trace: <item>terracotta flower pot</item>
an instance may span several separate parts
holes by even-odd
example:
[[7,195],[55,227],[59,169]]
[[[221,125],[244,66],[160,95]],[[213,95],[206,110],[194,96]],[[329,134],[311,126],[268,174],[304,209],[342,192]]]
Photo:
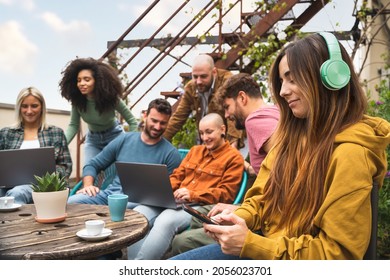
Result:
[[69,193],[69,189],[65,189],[67,190],[52,192],[32,192],[32,196],[37,214],[36,219],[39,222],[46,223],[50,223],[57,222],[65,220],[66,216],[66,209],[67,201]]

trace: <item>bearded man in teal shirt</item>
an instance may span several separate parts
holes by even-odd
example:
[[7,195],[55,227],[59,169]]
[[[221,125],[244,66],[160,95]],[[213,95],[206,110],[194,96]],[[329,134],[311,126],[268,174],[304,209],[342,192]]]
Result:
[[118,175],[116,175],[112,183],[104,190],[100,190],[94,183],[95,177],[102,171],[117,161],[126,162],[137,162],[144,163],[163,164],[167,165],[169,175],[180,164],[181,158],[176,148],[162,136],[167,126],[170,117],[172,113],[171,105],[165,99],[155,99],[149,104],[145,121],[145,126],[143,132],[131,132],[120,135],[106,146],[100,153],[89,161],[85,166],[83,170],[83,187],[74,195],[69,197],[68,203],[99,204],[108,205],[107,198],[110,194],[123,192]]

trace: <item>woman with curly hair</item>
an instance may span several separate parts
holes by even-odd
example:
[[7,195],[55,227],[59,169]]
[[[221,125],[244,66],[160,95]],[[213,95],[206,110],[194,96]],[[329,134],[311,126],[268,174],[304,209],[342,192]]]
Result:
[[88,126],[88,131],[86,135],[84,161],[86,163],[97,154],[111,141],[119,135],[125,132],[116,117],[116,110],[122,116],[129,125],[129,131],[137,131],[137,121],[130,110],[121,98],[123,91],[122,84],[115,69],[107,64],[92,58],[79,58],[70,62],[66,68],[62,73],[63,77],[59,84],[62,97],[70,101],[72,105],[71,118],[70,123],[66,131],[67,144],[71,142],[78,131],[80,126],[80,117]]

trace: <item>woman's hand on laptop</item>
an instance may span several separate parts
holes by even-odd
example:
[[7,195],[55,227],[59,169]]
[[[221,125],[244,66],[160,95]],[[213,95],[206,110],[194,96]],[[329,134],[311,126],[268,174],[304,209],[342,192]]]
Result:
[[76,192],[78,194],[79,193],[91,196],[96,196],[99,191],[99,188],[95,186],[91,185],[89,186],[84,186],[83,188]]
[[174,192],[174,196],[176,201],[185,202],[189,202],[191,198],[190,193],[190,191],[186,188],[179,188]]

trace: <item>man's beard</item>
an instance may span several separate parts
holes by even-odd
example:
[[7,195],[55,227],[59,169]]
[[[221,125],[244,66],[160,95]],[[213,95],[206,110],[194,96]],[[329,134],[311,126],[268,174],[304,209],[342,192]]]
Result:
[[236,129],[240,130],[244,130],[245,128],[245,122],[240,121],[242,120],[235,119],[235,125]]
[[245,119],[242,115],[240,111],[241,110],[237,110],[236,116],[235,114],[234,117],[235,125],[236,129],[240,130],[244,130],[245,128]]
[[204,93],[209,91],[212,85],[212,81],[211,80],[210,84],[204,85],[202,87],[203,90],[200,89],[198,85],[196,85],[196,91],[200,93]]
[[158,139],[163,135],[164,131],[160,131],[157,135],[157,136],[151,133],[151,129],[150,128],[147,124],[147,121],[145,124],[144,131],[148,136],[149,138],[154,139]]

